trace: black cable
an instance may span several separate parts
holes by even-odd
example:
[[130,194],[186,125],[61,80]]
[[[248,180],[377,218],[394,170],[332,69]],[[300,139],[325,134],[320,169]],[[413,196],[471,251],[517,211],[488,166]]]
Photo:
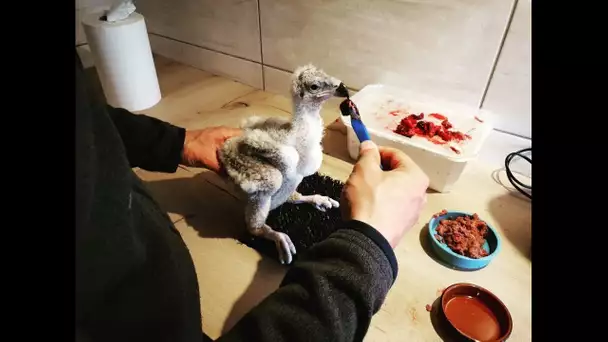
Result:
[[533,195],[531,195],[532,189],[531,185],[526,185],[516,178],[510,168],[510,164],[514,157],[519,157],[527,161],[532,165],[532,159],[522,154],[527,152],[531,152],[531,148],[527,148],[508,154],[505,160],[505,168],[507,175],[507,177],[513,186],[521,193],[531,200]]

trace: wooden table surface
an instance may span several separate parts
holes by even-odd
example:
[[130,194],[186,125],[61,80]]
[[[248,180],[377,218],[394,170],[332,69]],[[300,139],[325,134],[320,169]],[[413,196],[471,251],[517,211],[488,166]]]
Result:
[[[512,315],[514,323],[511,341],[531,341],[531,206],[528,200],[510,190],[504,172],[496,171],[500,166],[472,162],[451,193],[443,194],[429,192],[428,201],[419,221],[404,238],[396,250],[400,273],[381,310],[374,317],[365,341],[442,341],[434,329],[425,306],[434,302],[442,289],[456,282],[471,282],[491,290],[506,304]],[[180,168],[175,174],[164,174],[135,170],[147,183],[158,202],[170,215],[192,254],[199,280],[204,331],[212,338],[217,338],[249,310],[277,288],[286,269],[273,260],[262,257],[254,250],[237,242],[233,237],[244,229],[243,205],[217,185],[217,176],[203,169]],[[159,104],[143,113],[188,128],[199,128],[216,125],[238,125],[242,119],[250,115],[291,115],[291,100],[156,56],[156,62],[163,99]],[[502,251],[489,266],[479,271],[465,272],[450,269],[437,262],[429,253],[424,227],[433,214],[445,208],[478,213],[497,228],[503,239]],[[324,141],[325,154],[321,172],[339,180],[345,180],[353,167],[346,150],[344,133],[334,122],[340,113],[334,103],[326,105],[322,115],[328,127]]]

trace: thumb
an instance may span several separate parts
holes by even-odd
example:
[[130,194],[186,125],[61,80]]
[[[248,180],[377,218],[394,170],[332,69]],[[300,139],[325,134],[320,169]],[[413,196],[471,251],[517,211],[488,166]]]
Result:
[[380,153],[377,146],[374,142],[370,140],[366,140],[360,144],[360,148],[359,157],[358,163],[365,166],[369,166],[374,165],[372,166],[377,167],[380,165],[381,161]]
[[243,130],[239,128],[225,127],[224,127],[221,132],[221,139],[219,139],[223,142],[233,137],[242,135],[243,131]]

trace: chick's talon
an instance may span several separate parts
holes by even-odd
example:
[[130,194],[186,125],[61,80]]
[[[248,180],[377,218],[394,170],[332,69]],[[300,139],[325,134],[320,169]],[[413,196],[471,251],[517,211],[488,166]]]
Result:
[[282,264],[291,264],[292,260],[292,254],[296,254],[295,247],[292,242],[288,235],[284,233],[277,232],[277,237],[275,241],[279,255],[279,258]]
[[313,203],[317,209],[324,212],[328,209],[336,208],[339,207],[339,203],[331,198],[327,196],[315,195],[313,199]]

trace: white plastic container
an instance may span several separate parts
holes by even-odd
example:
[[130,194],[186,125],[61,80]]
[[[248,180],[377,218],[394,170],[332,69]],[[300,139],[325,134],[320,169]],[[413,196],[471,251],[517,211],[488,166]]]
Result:
[[[467,163],[476,158],[482,146],[492,129],[491,125],[478,115],[482,113],[476,108],[448,102],[408,92],[404,90],[382,85],[370,85],[365,87],[350,98],[358,107],[363,122],[366,126],[372,139],[376,144],[398,148],[410,156],[426,173],[430,180],[430,189],[441,192],[449,192],[463,172]],[[411,114],[425,113],[424,119],[438,123],[442,122],[428,116],[432,113],[437,113],[446,117],[453,126],[452,130],[456,130],[468,134],[472,138],[459,143],[450,143],[443,145],[438,145],[425,138],[416,136],[409,138],[392,132],[406,114],[389,113],[399,109],[405,110]],[[340,116],[347,129],[347,146],[351,159],[358,159],[359,143],[358,138],[353,130],[348,116]],[[460,155],[452,150],[450,146],[460,151]]]

